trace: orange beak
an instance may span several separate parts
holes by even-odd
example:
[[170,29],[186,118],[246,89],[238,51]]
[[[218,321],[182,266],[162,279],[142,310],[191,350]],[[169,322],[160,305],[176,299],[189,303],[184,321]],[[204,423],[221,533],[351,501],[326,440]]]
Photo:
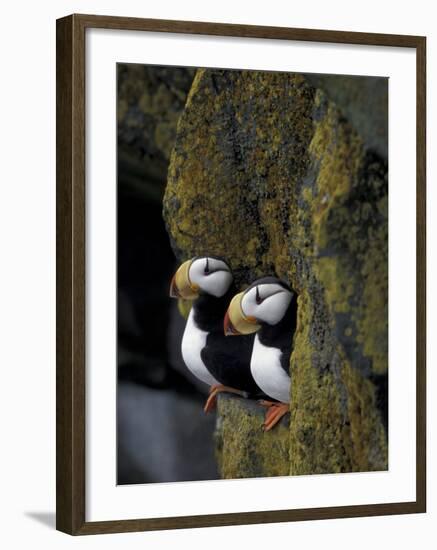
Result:
[[224,319],[224,332],[225,336],[236,335],[241,335],[241,333],[235,328],[230,319],[229,313],[227,310]]
[[260,329],[260,326],[255,318],[247,316],[243,313],[241,301],[245,292],[240,292],[233,297],[228,308],[224,318],[224,333],[226,336],[231,335],[245,335],[253,333]]
[[176,283],[176,275],[174,275],[171,281],[169,294],[171,298],[180,298],[181,296]]

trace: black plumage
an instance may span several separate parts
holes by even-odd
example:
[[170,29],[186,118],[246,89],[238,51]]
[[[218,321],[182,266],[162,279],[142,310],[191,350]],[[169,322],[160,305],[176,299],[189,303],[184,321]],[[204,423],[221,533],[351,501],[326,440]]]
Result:
[[254,335],[249,335],[238,338],[227,338],[224,333],[223,322],[226,311],[230,301],[235,293],[235,289],[232,284],[231,289],[222,297],[218,298],[203,293],[193,302],[194,321],[198,328],[208,333],[205,346],[201,351],[201,359],[212,376],[222,384],[246,392],[253,397],[263,394],[255,382],[250,370],[250,363],[253,346]]

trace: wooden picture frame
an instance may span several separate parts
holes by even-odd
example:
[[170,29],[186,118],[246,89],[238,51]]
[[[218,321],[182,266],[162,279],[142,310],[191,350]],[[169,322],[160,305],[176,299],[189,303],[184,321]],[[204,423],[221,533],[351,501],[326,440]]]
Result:
[[[426,41],[425,37],[411,36],[210,23],[160,20],[87,15],[71,15],[57,21],[57,201],[57,489],[57,529],[73,535],[280,522],[426,512],[426,369],[425,365],[426,281]],[[417,178],[416,183],[417,205],[417,354],[416,480],[416,500],[409,502],[208,515],[194,516],[87,522],[85,512],[85,434],[86,418],[85,393],[85,161],[85,31],[90,28],[234,37],[382,46],[414,49],[416,53],[417,81]]]

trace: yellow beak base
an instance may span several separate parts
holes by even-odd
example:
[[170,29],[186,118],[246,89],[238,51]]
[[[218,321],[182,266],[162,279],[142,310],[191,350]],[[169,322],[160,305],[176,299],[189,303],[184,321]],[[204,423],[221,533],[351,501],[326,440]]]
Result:
[[257,322],[255,318],[246,316],[243,312],[241,302],[244,292],[242,292],[235,295],[231,301],[225,316],[224,323],[224,329],[225,335],[247,335],[258,331],[261,327]]
[[170,296],[174,298],[193,299],[197,298],[199,295],[199,287],[191,282],[189,276],[189,271],[192,261],[193,260],[187,260],[179,267],[171,282],[170,289]]

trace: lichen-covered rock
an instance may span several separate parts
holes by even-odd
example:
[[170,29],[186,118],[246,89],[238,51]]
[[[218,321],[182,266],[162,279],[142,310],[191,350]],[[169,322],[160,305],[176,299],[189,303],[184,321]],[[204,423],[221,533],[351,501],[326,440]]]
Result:
[[373,150],[385,159],[388,159],[388,78],[364,76],[330,75],[321,75],[312,73],[304,76],[313,86],[318,87],[326,93],[328,97],[339,107],[352,125],[358,132],[363,139],[368,149]]
[[284,417],[274,430],[267,432],[262,431],[265,409],[252,400],[248,400],[228,394],[219,394],[218,399],[218,418],[215,438],[219,471],[222,478],[231,479],[246,477],[284,476],[289,474],[289,414]]
[[140,194],[147,193],[149,198],[161,200],[162,191],[166,181],[169,157],[174,144],[177,123],[185,105],[186,100],[195,73],[195,69],[132,64],[117,64],[117,117],[119,174],[123,177],[123,183]]
[[[290,368],[292,378],[288,473],[295,474],[380,470],[387,468],[387,166],[378,155],[369,151],[362,139],[335,104],[300,74],[220,70],[197,71],[183,114],[179,121],[176,142],[171,157],[164,203],[164,215],[174,250],[181,260],[200,254],[217,254],[225,257],[233,269],[237,284],[241,288],[260,276],[274,274],[288,281],[298,294],[299,313]],[[242,462],[239,472],[229,465],[233,477],[246,477],[248,462]],[[229,455],[222,454],[222,470],[227,476]],[[254,447],[265,434],[250,432]],[[240,437],[229,432],[222,438]],[[218,412],[227,414],[223,406]]]

